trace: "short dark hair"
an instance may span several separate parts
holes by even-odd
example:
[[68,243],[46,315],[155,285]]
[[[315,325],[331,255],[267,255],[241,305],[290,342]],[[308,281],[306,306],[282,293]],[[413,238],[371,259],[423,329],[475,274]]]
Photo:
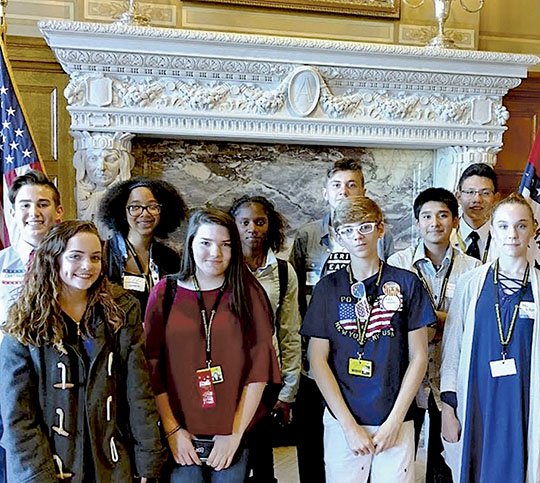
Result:
[[433,187],[425,189],[416,198],[413,206],[415,219],[418,221],[420,212],[424,204],[431,201],[443,203],[447,206],[451,213],[453,218],[457,218],[459,215],[459,211],[458,202],[455,196],[449,190],[438,187]]
[[354,158],[350,157],[346,157],[335,161],[331,167],[327,171],[327,180],[331,178],[336,172],[345,171],[355,171],[359,173],[361,177],[363,187],[365,183],[361,162]]
[[269,248],[278,253],[284,246],[286,237],[285,232],[287,225],[285,218],[277,211],[273,203],[265,197],[261,196],[251,196],[245,195],[233,201],[229,213],[235,218],[240,208],[246,204],[258,204],[262,206],[268,218],[268,232],[266,240],[264,242],[265,249]]
[[464,181],[468,178],[473,176],[477,176],[487,178],[491,180],[493,184],[495,193],[498,189],[497,176],[493,168],[489,165],[485,163],[475,163],[468,166],[462,173],[459,179],[458,184],[458,190],[461,190]]
[[179,227],[181,223],[187,216],[188,209],[182,197],[173,185],[163,180],[141,176],[139,176],[116,184],[109,188],[101,200],[98,213],[98,219],[107,227],[127,237],[129,230],[126,213],[126,205],[130,194],[135,188],[142,187],[148,188],[161,206],[160,220],[154,232],[155,237],[165,238]]
[[26,185],[33,185],[44,186],[50,189],[53,195],[53,201],[57,207],[61,204],[60,199],[60,194],[58,189],[52,181],[50,181],[44,173],[36,170],[31,170],[15,178],[8,192],[8,198],[11,204],[14,205],[18,193],[21,188]]

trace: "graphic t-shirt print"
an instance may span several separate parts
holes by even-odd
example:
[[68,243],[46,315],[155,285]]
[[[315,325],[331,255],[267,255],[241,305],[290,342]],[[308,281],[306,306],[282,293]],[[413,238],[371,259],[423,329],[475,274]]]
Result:
[[396,282],[392,281],[387,281],[382,288],[382,293],[377,296],[370,313],[365,296],[358,299],[352,296],[341,296],[338,305],[338,319],[335,323],[335,327],[339,333],[357,340],[359,338],[357,318],[363,325],[369,313],[369,320],[366,332],[366,341],[371,340],[376,341],[382,336],[394,337],[395,331],[391,323],[392,318],[395,313],[403,310],[403,296],[400,285]]

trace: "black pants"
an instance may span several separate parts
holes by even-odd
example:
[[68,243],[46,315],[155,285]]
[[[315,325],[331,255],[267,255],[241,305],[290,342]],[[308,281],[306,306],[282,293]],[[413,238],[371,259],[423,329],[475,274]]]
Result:
[[272,426],[271,415],[267,414],[252,428],[247,436],[247,443],[249,450],[248,462],[246,476],[249,475],[252,469],[254,475],[245,480],[260,483],[273,483],[277,481],[274,475],[274,466],[272,436]]
[[[443,446],[441,438],[442,424],[441,412],[438,408],[431,391],[428,400],[429,426],[429,430],[427,452],[426,479],[426,483],[452,483],[451,471],[445,462],[442,456]],[[416,408],[414,417],[415,435],[416,450],[418,450],[419,436],[424,421],[426,409],[421,408]]]
[[318,388],[315,381],[302,374],[300,381],[299,390],[297,396],[295,417],[297,445],[297,452],[300,483],[325,483],[325,478],[323,435],[324,431],[323,420],[323,414],[325,406],[323,397]]

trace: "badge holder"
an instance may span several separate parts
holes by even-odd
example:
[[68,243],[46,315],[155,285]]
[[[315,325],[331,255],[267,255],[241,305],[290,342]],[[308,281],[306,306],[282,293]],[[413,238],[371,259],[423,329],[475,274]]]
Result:
[[502,359],[500,360],[490,361],[491,374],[493,378],[516,375],[517,371],[515,360],[514,358],[506,359],[506,353],[502,351]]

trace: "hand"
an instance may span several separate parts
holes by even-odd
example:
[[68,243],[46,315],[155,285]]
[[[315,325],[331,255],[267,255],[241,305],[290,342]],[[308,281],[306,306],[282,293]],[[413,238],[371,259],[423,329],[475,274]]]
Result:
[[403,421],[397,420],[391,417],[389,417],[378,429],[372,438],[376,448],[375,454],[379,454],[386,450],[395,446],[403,423]]
[[140,478],[140,483],[147,483],[147,478],[143,477]]
[[274,406],[272,412],[275,413],[281,413],[281,421],[286,425],[290,424],[292,420],[291,404],[278,400]]
[[450,443],[455,443],[459,441],[460,437],[461,429],[461,425],[458,419],[455,414],[455,409],[449,406],[447,408],[443,403],[442,420],[442,436],[444,440]]
[[192,436],[186,429],[181,429],[170,436],[167,440],[172,454],[176,463],[183,465],[190,465],[194,464],[198,465],[202,464],[192,444]]
[[234,433],[230,435],[218,435],[214,436],[214,446],[206,463],[217,471],[228,468],[230,465],[241,441],[241,436]]
[[371,437],[365,429],[358,424],[354,423],[351,427],[344,428],[344,432],[348,444],[352,452],[356,455],[361,455],[374,454],[375,450],[375,446]]

